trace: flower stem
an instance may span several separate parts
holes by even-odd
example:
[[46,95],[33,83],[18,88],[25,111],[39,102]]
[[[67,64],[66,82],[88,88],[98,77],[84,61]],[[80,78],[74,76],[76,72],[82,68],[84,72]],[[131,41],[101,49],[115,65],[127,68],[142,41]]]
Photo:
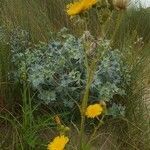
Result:
[[80,150],[82,150],[82,145],[84,142],[84,138],[83,140],[84,135],[84,131],[85,117],[85,112],[87,107],[89,94],[90,90],[91,83],[92,83],[96,67],[97,59],[93,60],[93,61],[89,67],[88,62],[87,57],[86,56],[86,60],[87,74],[87,82],[84,95],[83,98],[81,106],[81,119],[80,134]]

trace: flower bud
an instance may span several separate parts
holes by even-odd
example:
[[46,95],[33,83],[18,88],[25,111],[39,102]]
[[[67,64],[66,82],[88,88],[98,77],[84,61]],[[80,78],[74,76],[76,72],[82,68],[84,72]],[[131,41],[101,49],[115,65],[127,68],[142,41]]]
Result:
[[120,10],[125,10],[127,8],[129,1],[130,0],[113,0],[113,4],[115,9]]
[[58,115],[57,115],[53,117],[55,118],[54,119],[57,125],[61,125],[61,123],[60,119]]

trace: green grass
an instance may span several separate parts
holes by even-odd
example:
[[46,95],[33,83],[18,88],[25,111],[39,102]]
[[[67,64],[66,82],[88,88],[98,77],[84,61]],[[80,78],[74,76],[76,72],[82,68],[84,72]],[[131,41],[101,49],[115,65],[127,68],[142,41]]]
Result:
[[10,55],[8,46],[2,42],[0,42],[0,100],[1,100],[0,104],[3,105],[4,105],[4,100],[6,100],[6,98],[9,99],[9,93],[6,92],[9,91],[9,85],[7,83],[7,78],[8,72],[10,68]]
[[[146,96],[146,90],[149,89],[150,69],[150,64],[149,57],[150,53],[149,50],[149,46],[142,49],[143,51],[140,57],[141,57],[139,62],[139,60],[137,60],[133,67],[132,72],[132,85],[129,89],[127,99],[127,118],[129,122],[128,138],[128,142],[132,143],[133,146],[138,148],[141,149],[149,149],[150,145],[148,141],[150,140],[150,129],[149,110],[150,104],[148,100],[149,99],[149,95],[147,94]],[[132,140],[131,138],[132,136]]]

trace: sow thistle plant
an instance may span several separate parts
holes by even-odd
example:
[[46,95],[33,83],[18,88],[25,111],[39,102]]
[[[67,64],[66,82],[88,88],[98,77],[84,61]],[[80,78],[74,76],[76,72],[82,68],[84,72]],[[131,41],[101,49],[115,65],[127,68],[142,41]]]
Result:
[[[47,149],[50,150],[64,150],[66,146],[69,141],[69,140],[68,136],[64,135],[67,133],[65,132],[71,130],[67,127],[61,124],[60,118],[57,116],[55,116],[55,121],[58,127],[58,129],[60,133],[60,135],[55,137],[48,145]],[[94,105],[89,105],[86,109],[86,111],[84,115],[88,118],[95,119],[93,118],[98,118],[103,112],[104,114],[104,109],[101,104],[92,104]],[[93,137],[95,134],[95,133],[91,136],[92,139]],[[81,144],[81,150],[82,148],[83,150],[82,146]],[[95,132],[97,131],[96,129]],[[82,144],[84,143],[80,143]]]
[[[104,104],[102,107],[102,104],[100,103],[96,103],[88,106],[88,104],[90,93],[91,87],[94,82],[94,77],[98,66],[99,60],[99,59],[105,50],[106,46],[103,50],[100,44],[99,46],[99,42],[98,40],[94,40],[94,37],[89,34],[91,33],[87,32],[86,31],[82,38],[84,42],[83,41],[83,45],[85,52],[84,58],[86,70],[86,84],[85,91],[83,97],[82,101],[81,99],[81,104],[79,107],[81,115],[81,123],[79,135],[79,148],[80,150],[84,150],[85,148],[84,132],[85,117],[93,119],[96,118],[100,121],[98,122],[100,122],[91,136],[92,139],[94,135],[95,136],[96,131],[98,130],[101,125],[101,121],[102,121],[107,111],[105,102],[103,102]],[[74,16],[79,14],[90,8],[98,2],[97,0],[93,0],[89,1],[83,0],[79,0],[81,1],[77,1],[68,5],[67,6],[67,14],[70,16]],[[68,137],[64,137],[64,134],[63,137],[57,137],[54,140],[50,145],[52,145],[56,143],[59,145],[58,143],[63,143],[61,149],[63,150],[65,146],[69,140]],[[118,8],[120,9],[126,7],[120,6],[120,5],[117,1],[113,2],[113,3],[118,10]],[[102,113],[103,117],[99,120],[99,117]],[[60,139],[62,138],[62,140],[61,140],[57,143],[56,140]],[[96,50],[100,48],[101,52]],[[53,150],[53,148],[52,148],[49,149]],[[107,46],[110,48],[108,44]],[[122,5],[124,4],[122,3],[121,3]],[[104,108],[103,106],[104,106],[106,107]],[[54,149],[58,149],[56,148],[54,148]]]

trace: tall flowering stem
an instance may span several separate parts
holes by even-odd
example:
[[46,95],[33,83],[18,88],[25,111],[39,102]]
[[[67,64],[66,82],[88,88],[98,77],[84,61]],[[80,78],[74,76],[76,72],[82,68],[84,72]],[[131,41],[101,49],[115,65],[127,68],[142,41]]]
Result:
[[85,142],[83,141],[84,135],[84,131],[85,117],[86,107],[87,109],[89,95],[91,83],[92,83],[93,79],[97,64],[97,59],[94,59],[91,64],[90,66],[88,63],[88,59],[86,54],[85,62],[87,69],[87,81],[84,95],[82,101],[81,108],[80,112],[81,110],[81,120],[80,135],[80,150],[82,150],[82,144]]

